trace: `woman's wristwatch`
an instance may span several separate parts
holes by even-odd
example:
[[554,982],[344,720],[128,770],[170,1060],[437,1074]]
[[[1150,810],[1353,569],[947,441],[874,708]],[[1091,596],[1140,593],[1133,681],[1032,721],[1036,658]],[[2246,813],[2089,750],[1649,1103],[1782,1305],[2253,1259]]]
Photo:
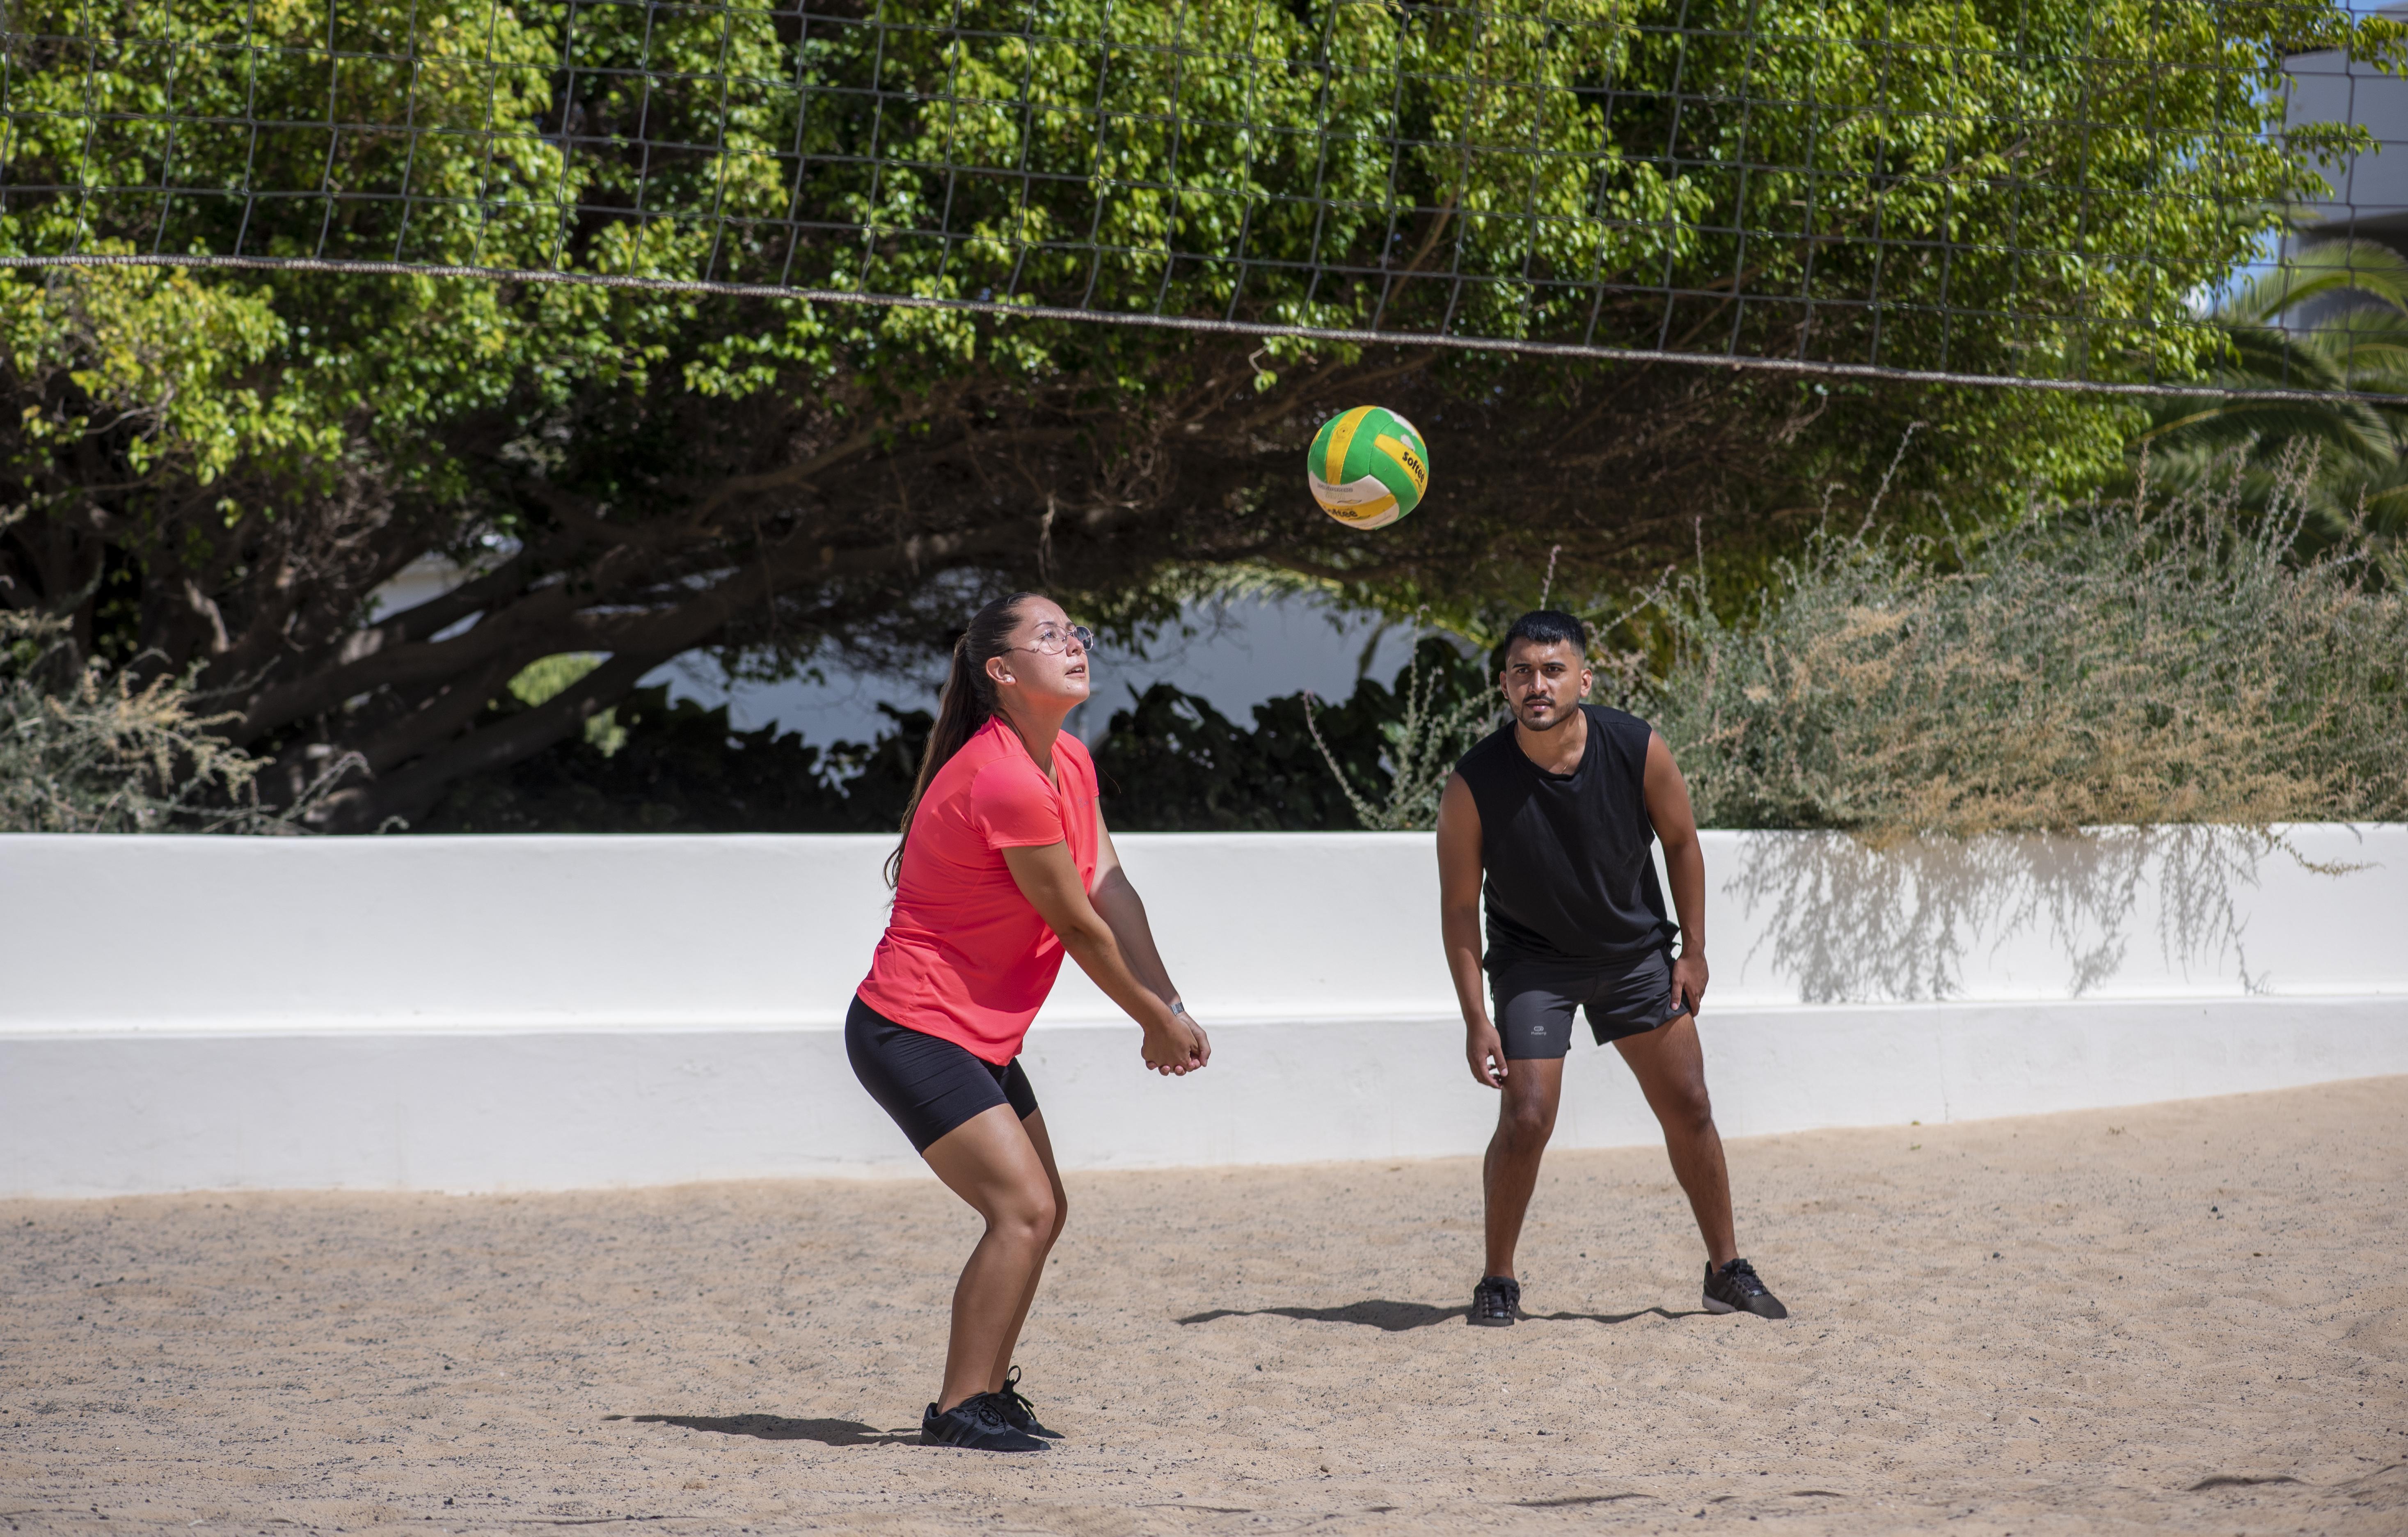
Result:
[[1187,1012],[1182,1001],[1175,998],[1168,1003],[1169,1012],[1175,1016],[1184,1017]]

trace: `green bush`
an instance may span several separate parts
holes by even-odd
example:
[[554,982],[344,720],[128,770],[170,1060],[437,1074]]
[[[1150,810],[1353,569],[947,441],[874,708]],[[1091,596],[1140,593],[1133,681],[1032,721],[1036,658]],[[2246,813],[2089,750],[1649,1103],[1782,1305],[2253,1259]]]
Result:
[[1204,700],[1160,682],[1113,716],[1095,751],[1108,819],[1115,828],[1160,830],[1324,830],[1434,826],[1436,794],[1454,760],[1488,722],[1487,691],[1481,664],[1462,658],[1448,640],[1426,638],[1391,686],[1363,677],[1348,699],[1333,705],[1298,693],[1255,705],[1252,730],[1234,725]]
[[[893,725],[869,745],[840,741],[824,750],[775,725],[745,731],[730,725],[727,705],[706,708],[690,699],[670,700],[666,684],[639,690],[615,709],[608,730],[578,736],[508,767],[457,781],[410,831],[449,833],[889,832],[898,824],[933,718],[927,712],[880,707]],[[497,718],[540,704],[515,693],[486,707]]]

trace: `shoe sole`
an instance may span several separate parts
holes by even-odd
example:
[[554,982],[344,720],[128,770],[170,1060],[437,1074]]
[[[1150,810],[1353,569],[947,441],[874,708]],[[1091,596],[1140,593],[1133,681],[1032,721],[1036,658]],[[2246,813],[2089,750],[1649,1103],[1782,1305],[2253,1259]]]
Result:
[[968,1445],[927,1436],[924,1433],[920,1444],[926,1446],[938,1446],[957,1449],[995,1453],[1002,1455],[1021,1455],[1047,1450],[1047,1444],[1041,1441],[1033,1445],[1022,1447],[1006,1447]]
[[1001,1446],[968,1444],[944,1439],[932,1433],[924,1428],[921,1433],[919,1444],[924,1446],[939,1446],[955,1449],[999,1453],[1009,1455],[1048,1450],[1046,1443],[1039,1441],[1029,1446]]
[[1517,1320],[1510,1316],[1502,1318],[1487,1318],[1469,1314],[1467,1323],[1473,1327],[1501,1328],[1512,1326]]
[[1728,1314],[1745,1311],[1751,1315],[1774,1319],[1784,1318],[1788,1315],[1784,1307],[1782,1312],[1772,1314],[1756,1314],[1753,1309],[1743,1310],[1708,1296],[1700,1298],[1707,1313],[1717,1314]]

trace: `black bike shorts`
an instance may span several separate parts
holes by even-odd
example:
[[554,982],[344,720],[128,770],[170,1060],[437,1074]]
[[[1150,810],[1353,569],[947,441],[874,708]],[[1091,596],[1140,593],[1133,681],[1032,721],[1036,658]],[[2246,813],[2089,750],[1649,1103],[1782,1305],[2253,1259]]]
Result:
[[856,997],[848,1013],[845,1028],[847,1054],[859,1081],[921,1152],[974,1116],[1007,1103],[1023,1121],[1039,1109],[1032,1086],[1017,1058],[1003,1066],[990,1064],[955,1042],[898,1025],[878,1013]]
[[1535,959],[1512,960],[1491,976],[1493,1013],[1506,1059],[1565,1057],[1570,1050],[1575,1009],[1584,1012],[1598,1044],[1658,1028],[1689,1013],[1671,997],[1671,958],[1669,950],[1651,950],[1636,957],[1599,963]]

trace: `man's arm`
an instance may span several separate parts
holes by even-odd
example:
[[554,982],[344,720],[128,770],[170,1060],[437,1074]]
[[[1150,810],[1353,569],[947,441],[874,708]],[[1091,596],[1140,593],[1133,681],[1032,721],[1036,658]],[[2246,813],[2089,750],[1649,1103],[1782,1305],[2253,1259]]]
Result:
[[1482,831],[1476,801],[1466,782],[1457,773],[1449,778],[1441,797],[1436,836],[1440,882],[1442,941],[1467,1029],[1467,1057],[1475,1080],[1491,1088],[1500,1088],[1508,1071],[1499,1037],[1489,1017],[1485,994],[1479,907],[1482,878]]
[[1696,1015],[1708,982],[1704,920],[1704,866],[1692,807],[1684,782],[1662,736],[1651,732],[1643,777],[1643,799],[1656,836],[1663,848],[1672,901],[1681,931],[1681,951],[1672,967],[1672,1005]]

